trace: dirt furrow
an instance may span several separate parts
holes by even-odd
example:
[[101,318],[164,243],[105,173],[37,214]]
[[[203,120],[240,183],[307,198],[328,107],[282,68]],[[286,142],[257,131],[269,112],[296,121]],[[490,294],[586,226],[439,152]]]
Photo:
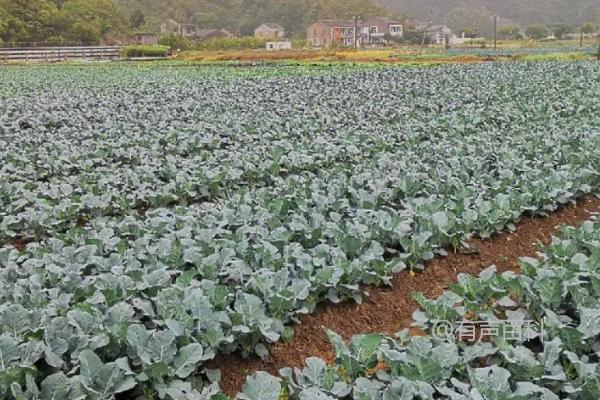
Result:
[[436,297],[442,294],[460,273],[477,274],[491,265],[496,265],[499,271],[519,270],[518,259],[524,256],[536,256],[540,245],[546,245],[562,225],[577,225],[591,218],[593,214],[600,212],[600,201],[598,197],[590,196],[545,217],[525,218],[518,223],[516,231],[499,234],[488,240],[471,240],[470,245],[478,251],[474,254],[454,254],[428,262],[423,273],[414,274],[403,272],[395,275],[393,288],[368,288],[369,296],[361,305],[350,303],[320,305],[313,314],[302,317],[299,325],[295,327],[295,338],[289,343],[277,343],[270,346],[271,357],[265,361],[255,358],[243,359],[240,354],[222,355],[217,357],[210,367],[222,369],[221,390],[230,395],[234,395],[240,391],[247,375],[263,370],[275,374],[282,367],[301,367],[307,357],[315,356],[325,359],[333,359],[330,345],[322,327],[326,327],[337,332],[348,339],[356,334],[376,332],[392,335],[409,326],[417,305],[411,298],[412,292],[421,292],[427,297]]

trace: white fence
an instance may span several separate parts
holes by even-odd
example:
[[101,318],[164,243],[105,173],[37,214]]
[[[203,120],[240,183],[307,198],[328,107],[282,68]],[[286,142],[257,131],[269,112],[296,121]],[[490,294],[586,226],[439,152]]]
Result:
[[49,62],[73,60],[110,60],[120,58],[120,47],[116,46],[90,46],[86,47],[32,47],[10,48],[0,48],[0,63],[21,62]]

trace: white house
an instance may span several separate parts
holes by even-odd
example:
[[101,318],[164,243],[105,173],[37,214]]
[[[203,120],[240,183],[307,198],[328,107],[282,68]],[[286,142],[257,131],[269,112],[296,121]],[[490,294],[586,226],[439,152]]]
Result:
[[288,50],[292,49],[292,43],[289,41],[280,41],[278,42],[267,42],[266,45],[266,50],[271,51]]

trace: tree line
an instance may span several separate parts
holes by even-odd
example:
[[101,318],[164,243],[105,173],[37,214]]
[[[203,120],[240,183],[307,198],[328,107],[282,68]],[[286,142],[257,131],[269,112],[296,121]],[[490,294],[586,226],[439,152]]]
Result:
[[[552,33],[559,38],[583,29],[584,33],[591,33],[597,30],[596,11],[600,6],[600,2],[588,0],[532,0],[526,4],[520,1],[507,0],[502,7],[488,0],[431,0],[427,2],[410,0],[180,0],[0,0],[0,42],[46,42],[59,44],[77,42],[96,43],[108,37],[117,37],[143,31],[156,32],[167,17],[209,28],[227,28],[243,36],[251,35],[256,27],[265,22],[277,22],[284,26],[291,37],[304,37],[307,27],[315,21],[324,18],[351,18],[355,16],[365,19],[378,15],[393,16],[406,25],[407,35],[419,41],[419,32],[408,21],[424,22],[421,14],[431,5],[435,23],[444,23],[459,34],[463,32],[469,37],[493,36],[491,17],[497,11],[506,12],[500,16],[509,17],[516,12],[525,13],[514,20],[503,21],[499,27],[500,39],[518,39],[524,37],[538,39],[546,37]],[[559,23],[548,23],[548,13],[554,13],[570,9],[569,13],[555,19]],[[537,20],[530,10],[531,3],[547,3],[545,7],[538,7]],[[524,25],[522,21],[544,22]],[[573,9],[579,14],[573,18]]]
[[115,3],[111,0],[0,0],[0,41],[7,42],[51,42],[55,43],[78,42],[97,42],[114,32],[124,32],[128,29],[127,22]]
[[356,15],[365,18],[380,14],[389,15],[387,11],[369,1],[359,0],[174,0],[167,1],[162,0],[0,0],[0,41],[9,42],[97,42],[110,36],[126,35],[138,31],[157,31],[161,23],[170,18],[209,28],[229,28],[243,35],[251,35],[256,27],[265,22],[276,22],[286,27],[290,36],[304,35],[306,27],[319,18],[350,18]]
[[420,20],[426,19],[428,12],[432,11],[433,19],[440,22],[448,22],[458,15],[476,22],[483,16],[489,23],[489,18],[494,15],[510,20],[519,26],[528,26],[541,23],[547,26],[559,23],[575,26],[579,26],[586,21],[597,21],[600,16],[600,2],[596,0],[461,0],[378,0],[378,2],[391,10],[406,13],[411,17]]

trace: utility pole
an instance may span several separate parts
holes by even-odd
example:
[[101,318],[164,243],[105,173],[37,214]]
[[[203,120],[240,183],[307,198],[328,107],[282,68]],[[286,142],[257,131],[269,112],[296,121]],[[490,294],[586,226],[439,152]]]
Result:
[[353,18],[354,22],[354,46],[355,52],[358,48],[358,40],[357,35],[358,23],[358,19],[355,15]]
[[584,39],[583,26],[584,12],[583,7],[579,15],[580,37],[580,47],[583,48]]
[[497,51],[497,26],[498,16],[496,15],[494,15],[494,50]]
[[600,30],[598,33],[598,47],[597,60],[600,61]]
[[424,32],[421,45],[420,51],[420,55],[422,55],[426,40],[428,32],[428,28],[430,27],[431,23],[431,19],[432,9],[430,8],[428,12],[428,16],[427,21]]

